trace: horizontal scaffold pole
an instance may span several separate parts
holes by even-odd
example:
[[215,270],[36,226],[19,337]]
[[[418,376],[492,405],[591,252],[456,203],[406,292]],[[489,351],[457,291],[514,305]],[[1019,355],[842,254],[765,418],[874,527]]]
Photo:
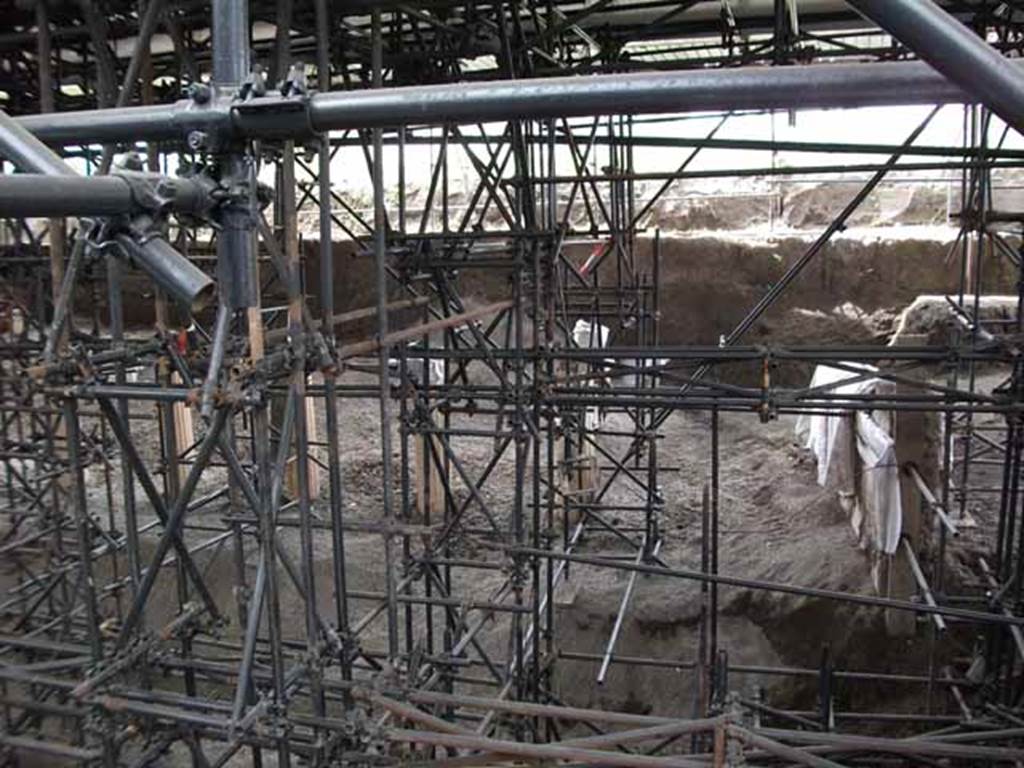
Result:
[[862,64],[817,64],[795,67],[763,67],[512,80],[328,92],[300,98],[263,97],[241,102],[216,97],[201,105],[189,99],[163,105],[33,115],[19,118],[20,124],[50,145],[79,145],[86,143],[180,140],[193,131],[220,133],[253,138],[299,138],[330,130],[410,125],[584,116],[614,113],[651,114],[753,109],[848,108],[891,105],[969,103],[978,100],[920,61]]

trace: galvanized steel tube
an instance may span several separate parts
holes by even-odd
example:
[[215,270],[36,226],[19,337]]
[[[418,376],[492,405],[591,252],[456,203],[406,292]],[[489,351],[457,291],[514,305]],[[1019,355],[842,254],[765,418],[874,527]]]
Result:
[[251,100],[241,107],[219,100],[204,106],[185,100],[169,105],[37,115],[19,118],[18,122],[50,144],[181,139],[187,130],[231,131],[246,137],[299,137],[322,131],[408,124],[579,116],[616,113],[679,113],[733,109],[845,108],[913,104],[973,103],[977,99],[920,61],[863,64],[827,64],[564,77],[528,80],[498,81],[331,92],[312,95],[307,105],[274,97]]
[[930,0],[848,0],[849,4],[892,35],[953,82],[991,109],[1005,121],[1019,130],[1024,128],[1024,78],[1019,67],[988,44],[985,40]]
[[174,248],[161,236],[155,236],[140,242],[136,238],[122,233],[115,238],[136,265],[150,276],[154,282],[193,312],[197,311],[209,301],[215,292],[215,285],[208,275]]
[[[790,67],[759,67],[500,81],[339,92],[315,95],[310,104],[310,121],[316,130],[369,127],[386,125],[556,117],[625,113],[677,113],[721,110],[819,108],[969,102],[972,97],[921,62],[842,65],[827,64]],[[258,115],[236,117],[236,123],[245,132],[258,130]]]
[[90,216],[111,216],[129,213],[133,206],[133,198],[130,186],[125,180],[114,176],[81,177],[73,176],[53,176],[34,173],[0,176],[0,216],[16,218]]
[[[76,176],[75,171],[19,121],[0,110],[0,155],[10,161],[22,171],[52,176]],[[46,115],[42,117],[53,117],[53,115]]]

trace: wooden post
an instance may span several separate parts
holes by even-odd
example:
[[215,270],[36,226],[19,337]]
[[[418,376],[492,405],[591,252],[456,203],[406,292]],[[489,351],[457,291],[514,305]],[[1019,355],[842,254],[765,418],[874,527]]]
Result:
[[[415,508],[417,520],[421,522],[428,519],[432,521],[438,520],[444,509],[444,483],[442,473],[435,458],[443,456],[443,448],[437,435],[432,432],[415,436],[414,443]],[[436,416],[431,414],[431,423],[436,427]]]
[[[310,459],[307,463],[307,478],[310,498],[315,498],[319,495],[321,488],[321,466],[317,461],[320,457],[320,448],[309,447],[308,451]],[[316,443],[319,438],[316,415],[315,402],[314,398],[305,398],[301,404],[305,418],[308,443]],[[297,456],[291,453],[287,461],[285,479],[285,485],[286,493],[292,498],[296,498],[298,494]],[[308,378],[306,383],[311,383]]]
[[714,733],[713,760],[712,765],[716,768],[724,768],[726,764],[726,728],[724,724],[720,724],[715,727]]
[[[192,407],[184,402],[174,402],[172,406],[172,414],[174,425],[174,450],[179,457],[195,443],[195,434],[193,412]],[[184,483],[188,473],[188,464],[178,462],[178,470],[180,482]],[[171,375],[171,385],[182,385],[181,376],[176,372]]]

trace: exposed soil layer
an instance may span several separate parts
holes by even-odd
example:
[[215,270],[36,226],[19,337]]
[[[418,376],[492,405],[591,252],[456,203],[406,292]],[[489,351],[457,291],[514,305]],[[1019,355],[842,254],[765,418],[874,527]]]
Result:
[[[817,486],[813,459],[797,446],[789,418],[762,424],[753,414],[722,414],[719,572],[774,583],[873,594],[870,559],[860,549],[832,491]],[[614,650],[615,657],[667,659],[668,665],[614,664],[603,685],[596,680],[629,575],[578,564],[555,596],[558,650],[554,688],[564,703],[657,714],[691,715],[700,692],[693,666],[700,652],[699,626],[706,597],[698,580],[640,576]],[[824,647],[836,668],[924,675],[928,659],[925,626],[907,640],[887,636],[881,610],[770,590],[721,587],[717,648],[751,671],[734,671],[729,686],[751,700],[761,693],[774,705],[813,710]],[[955,293],[961,276],[948,229],[907,237],[880,230],[843,233],[825,247],[742,341],[751,344],[853,344],[885,342],[898,312],[920,294]],[[793,190],[782,208],[765,214],[803,231],[772,238],[745,233],[666,234],[658,238],[661,344],[717,344],[806,251],[842,201]],[[663,560],[674,569],[701,570],[702,492],[708,478],[711,446],[707,414],[676,413],[665,422],[660,446]],[[390,463],[393,498],[401,498],[401,472],[398,425],[392,422],[392,455],[382,457],[379,406],[375,399],[341,401],[341,453],[345,519],[350,523],[376,524],[383,518],[383,467]],[[345,546],[348,588],[359,593],[352,603],[355,624],[376,610],[388,573],[380,535],[350,531]],[[352,241],[334,243],[336,312],[360,309],[375,304],[373,257]],[[920,703],[922,692],[910,684],[838,682],[837,702],[842,709],[868,711],[878,700],[897,710],[901,701]],[[850,223],[871,225],[888,216],[894,223],[940,224],[935,190],[915,189],[904,199],[866,210]],[[451,276],[469,307],[509,297],[510,272],[493,268]],[[501,458],[479,494],[501,526],[509,524],[516,486],[511,453]],[[196,555],[221,606],[234,606],[235,563],[228,543]],[[658,207],[652,220],[722,231],[735,212],[711,201],[682,208]],[[317,603],[325,616],[332,616],[335,598],[329,535],[321,529],[314,538]],[[490,601],[504,579],[501,570],[457,571],[453,591],[460,599]],[[491,438],[453,437],[452,445],[470,477],[477,478],[491,459],[496,445]],[[305,617],[301,600],[285,572],[280,572],[281,609],[288,640],[305,640]],[[126,294],[126,315],[137,327],[150,324],[152,300],[145,282],[135,275]],[[317,241],[304,238],[305,288],[316,313],[322,301]],[[1014,267],[1000,259],[986,259],[985,290],[1002,294],[1013,289]],[[492,619],[480,635],[481,646],[495,659],[505,660],[507,618]],[[388,630],[380,616],[359,636],[363,650],[377,660],[387,653]],[[582,554],[623,553],[622,541],[593,527],[576,550]],[[177,599],[166,575],[161,578],[150,621],[156,627],[177,611]],[[643,235],[635,243],[636,271],[652,274],[655,238]],[[500,563],[498,555],[465,536],[451,553]],[[810,366],[795,365],[778,371],[778,384],[804,384],[810,379]],[[601,242],[580,238],[567,248],[570,260],[580,266]],[[346,342],[374,334],[372,320],[350,323],[339,329]],[[637,490],[620,481],[608,501],[637,505]],[[469,504],[464,525],[484,528],[491,523],[479,505]],[[410,626],[413,643],[424,646],[427,628],[420,608]],[[631,328],[611,321],[612,345],[633,344]],[[458,417],[456,424],[472,429],[493,428],[493,416]],[[418,323],[419,311],[393,313],[392,328]],[[230,611],[223,631],[228,638],[240,635],[238,611]],[[224,509],[213,506],[191,518],[219,524]],[[340,383],[370,385],[374,378],[350,369]],[[755,668],[775,664],[801,671],[791,676],[769,675]],[[612,522],[635,530],[641,513],[622,512]],[[290,551],[298,552],[298,532],[290,527],[279,534]],[[621,455],[626,443],[610,436],[601,442],[612,455]],[[224,482],[219,470],[204,477],[199,494]],[[466,483],[455,477],[454,492],[459,503],[470,497]],[[629,429],[624,414],[611,414],[608,428]],[[969,552],[981,551],[980,534],[965,534]],[[982,531],[994,523],[986,510],[974,510]],[[245,573],[251,584],[257,558],[250,551]],[[102,481],[93,474],[90,493],[99,501]],[[433,612],[435,629],[444,626],[444,611]],[[467,673],[484,676],[487,670],[477,662]],[[414,276],[421,264],[399,263]],[[743,382],[757,371],[734,370]],[[615,279],[610,271],[600,272],[602,285]],[[155,458],[156,431],[147,441]],[[390,575],[400,577],[400,554]],[[316,512],[329,515],[320,499]]]
[[[721,415],[721,493],[719,573],[751,579],[873,595],[869,556],[857,548],[856,540],[833,491],[817,486],[813,458],[795,444],[790,418],[763,424],[756,417],[739,414]],[[806,671],[794,677],[735,672],[729,685],[750,699],[763,687],[769,701],[814,709],[818,670],[826,645],[836,668],[852,671],[926,672],[925,656],[908,665],[907,647],[918,640],[896,640],[886,635],[882,611],[830,600],[741,587],[720,587],[718,648],[727,652],[731,665],[781,665]],[[641,576],[614,653],[626,657],[657,657],[681,661],[679,669],[614,664],[604,686],[597,684],[598,661],[560,660],[558,683],[562,692],[573,703],[611,708],[624,707],[659,714],[692,715],[697,686],[691,666],[697,658],[702,589],[696,581]],[[702,414],[676,414],[666,422],[659,456],[678,471],[661,473],[660,481],[665,500],[662,556],[674,569],[701,570],[702,490],[708,481],[710,461],[709,417]],[[626,575],[582,567],[573,569],[574,589],[563,589],[559,609],[564,649],[603,655],[626,585]],[[838,696],[844,708],[866,710],[878,696],[892,702],[908,692],[897,685],[840,685]],[[611,543],[588,539],[585,548],[599,550]]]
[[[660,236],[661,339],[667,344],[710,343],[733,328],[743,316],[813,243],[812,237],[794,236],[770,239],[739,236]],[[810,263],[784,293],[769,316],[752,333],[756,337],[773,337],[782,316],[796,308],[829,313],[849,302],[868,314],[884,308],[897,312],[922,293],[941,294],[956,291],[959,283],[959,260],[951,256],[952,243],[942,238],[887,238],[876,230],[861,237],[838,236]],[[334,243],[336,269],[335,294],[338,311],[371,305],[375,296],[371,257],[349,242]],[[478,269],[459,277],[460,295],[481,302],[508,296],[509,272],[497,268],[484,278]],[[986,291],[996,293],[1009,290],[1013,276],[1012,264],[991,259],[986,276]],[[304,242],[307,290],[317,301],[319,281],[318,243],[308,240]],[[653,237],[640,237],[635,246],[637,271],[650,273]],[[577,244],[567,248],[571,258],[581,264],[596,244]],[[605,286],[615,278],[610,268],[601,281]]]
[[[830,491],[816,486],[812,460],[796,447],[789,420],[761,424],[754,416],[724,415],[722,422],[722,504],[720,572],[777,582],[871,593],[870,569]],[[960,278],[948,244],[940,239],[884,239],[876,234],[868,237],[840,236],[819,255],[748,335],[748,343],[798,344],[867,343],[885,340],[898,311],[921,292],[953,292]],[[847,669],[906,669],[900,643],[885,637],[880,611],[770,592],[733,588],[720,590],[719,646],[736,664],[777,664],[814,670],[827,643],[837,666]],[[660,237],[661,341],[667,344],[715,344],[811,245],[811,238],[795,236],[773,240],[744,237],[666,236]],[[700,569],[701,492],[707,477],[710,446],[706,415],[680,413],[667,420],[660,458],[667,470],[662,473],[664,560],[675,567]],[[615,653],[624,656],[654,656],[692,664],[697,655],[701,595],[698,583],[645,577],[639,580]],[[693,669],[667,670],[660,667],[614,666],[605,685],[597,685],[595,661],[566,658],[559,661],[557,686],[572,703],[690,714],[695,690]],[[382,516],[379,411],[374,401],[342,401],[342,462],[346,515],[351,521],[375,522]],[[627,577],[582,566],[572,568],[572,586],[560,589],[557,603],[563,651],[602,655]],[[348,242],[335,244],[337,311],[372,306],[375,299],[370,256]],[[385,575],[379,536],[352,533],[347,550],[351,588],[379,594]],[[811,674],[789,678],[739,674],[734,683],[749,694],[762,685],[774,700],[812,707],[816,678]],[[515,480],[510,457],[504,457],[480,492],[489,507],[507,521]],[[508,274],[494,269],[484,280],[469,272],[459,282],[460,294],[479,304],[508,296]],[[475,477],[491,459],[494,443],[488,439],[454,438],[454,449]],[[315,547],[323,585],[317,599],[327,613],[333,604],[328,539],[318,535]],[[285,622],[299,640],[304,622],[300,602],[283,577]],[[306,284],[318,304],[317,242],[305,241]],[[378,619],[364,634],[368,650],[384,652],[387,633]],[[593,532],[583,543],[582,552],[611,551],[622,543]],[[463,585],[484,600],[500,581],[476,574]],[[638,270],[650,272],[653,238],[640,238],[636,248]],[[393,431],[392,489],[397,500],[400,492],[398,433]],[[986,276],[1002,290],[1008,284],[1011,269],[995,263]],[[341,328],[345,339],[362,339],[374,331],[365,321]],[[796,368],[780,372],[784,383],[806,383],[810,369]],[[460,553],[488,557],[467,539],[459,543]],[[481,635],[501,657],[500,631]],[[471,504],[466,523],[486,525],[486,518]],[[594,246],[578,244],[571,256],[581,264]],[[356,618],[376,604],[368,597],[355,601]],[[417,321],[418,313],[392,317],[393,328]],[[613,327],[613,343],[630,343],[627,329]],[[351,370],[343,381],[370,383],[372,379]],[[468,427],[490,427],[488,418],[465,419]],[[294,530],[281,533],[290,547],[298,547]],[[455,481],[461,499],[468,495],[463,483]],[[607,449],[616,453],[615,439],[607,438]],[[895,696],[891,685],[876,694]],[[221,569],[226,551],[215,556]]]
[[[812,339],[817,343],[871,343],[891,330],[891,318],[920,294],[955,294],[960,280],[959,254],[954,254],[951,230],[929,230],[920,234],[873,229],[837,235],[784,291],[771,310],[744,335],[742,343],[797,344]],[[749,234],[710,233],[660,236],[659,342],[670,345],[715,344],[733,329],[814,242],[813,234],[795,234],[771,238]],[[375,282],[372,255],[350,240],[333,243],[335,266],[334,296],[337,313],[368,307],[375,303]],[[508,298],[511,270],[472,269],[448,276],[468,306]],[[152,289],[141,275],[132,275],[124,298],[127,321],[141,329],[152,323]],[[305,290],[316,312],[322,296],[317,240],[305,238],[302,244],[305,264]],[[984,292],[1004,293],[1013,291],[1014,269],[1008,261],[992,257],[985,261]],[[653,236],[639,236],[634,247],[636,272],[652,274]],[[630,345],[636,340],[631,325],[606,316],[602,321],[612,329],[612,345]],[[344,324],[339,330],[345,340],[363,339],[374,333],[373,318]],[[579,265],[602,243],[581,238],[565,247],[569,259]],[[422,311],[393,312],[391,326],[398,328],[420,321]],[[409,276],[420,275],[424,294],[429,273],[417,267],[418,262],[399,262]],[[615,283],[614,265],[609,263],[597,274],[602,286]],[[784,382],[792,384],[808,376],[809,370],[799,369]],[[107,314],[102,302],[96,306],[101,321]],[[270,290],[265,301],[274,304],[274,293]]]
[[[920,294],[953,294],[959,289],[959,256],[945,237],[887,237],[882,229],[837,235],[794,279],[767,313],[743,336],[739,343],[776,345],[884,343],[896,315]],[[759,300],[813,244],[813,237],[796,235],[772,239],[743,235],[666,235],[659,237],[659,342],[668,345],[715,345],[735,328]],[[338,312],[370,306],[376,301],[371,257],[351,242],[334,243],[336,266],[335,295]],[[469,306],[508,298],[510,291],[510,270],[471,270],[454,277],[460,294]],[[1003,259],[986,260],[985,292],[1002,293],[1012,290],[1014,267]],[[306,259],[306,284],[314,304],[319,303],[318,243],[307,240],[303,245]],[[635,244],[635,271],[652,275],[655,237],[640,237]],[[611,346],[633,345],[636,337],[631,324],[606,316],[601,320],[611,328]],[[810,366],[794,365],[779,371],[778,383],[794,385],[809,380]],[[600,243],[577,242],[566,247],[569,258],[580,266]],[[349,339],[365,338],[373,333],[372,320],[344,325],[341,335]],[[419,321],[414,311],[394,314],[392,328]],[[610,264],[598,271],[601,285],[615,283],[614,267]],[[748,382],[754,371],[732,371],[733,377]]]

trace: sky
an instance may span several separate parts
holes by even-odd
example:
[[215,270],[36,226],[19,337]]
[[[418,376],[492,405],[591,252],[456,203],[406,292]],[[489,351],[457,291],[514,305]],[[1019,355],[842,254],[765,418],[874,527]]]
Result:
[[[716,138],[750,139],[810,142],[847,142],[900,145],[915,130],[932,109],[926,106],[909,106],[781,112],[730,116],[717,133]],[[878,155],[778,152],[713,149],[703,149],[689,166],[690,170],[744,169],[777,166],[861,164],[884,160]],[[636,136],[686,137],[699,138],[707,135],[721,119],[719,115],[691,115],[680,120],[638,123],[633,129]],[[341,149],[332,165],[332,181],[337,187],[369,195],[371,182],[361,148]],[[916,142],[921,145],[960,145],[964,138],[964,109],[957,105],[942,107]],[[634,151],[635,170],[642,173],[675,170],[692,151],[689,147],[637,147]],[[405,176],[408,184],[426,184],[439,148],[419,145],[407,148]],[[449,168],[453,187],[457,187],[460,179],[473,183],[476,177],[472,164],[459,150],[449,148]],[[398,161],[396,148],[385,148],[384,179],[386,188],[396,188],[398,181]],[[737,188],[750,182],[723,180],[694,183],[696,189]],[[571,174],[572,162],[568,149],[560,148],[556,160],[559,174]],[[1024,137],[1011,130],[1004,141],[1005,148],[1024,149]],[[597,172],[608,162],[605,150],[593,157],[592,168]],[[990,136],[993,143],[1003,134],[1003,123],[993,119]],[[489,125],[485,127],[489,135],[500,133],[505,126]],[[915,175],[937,178],[951,174],[932,171]],[[911,162],[932,162],[938,158],[910,157]],[[487,160],[483,147],[476,147],[478,157]],[[434,129],[433,136],[440,137],[440,129]]]
[[[907,106],[779,112],[730,116],[715,135],[719,138],[817,142],[846,142],[900,145],[932,110],[927,106]],[[695,171],[759,168],[777,166],[860,164],[884,161],[883,155],[777,152],[716,149],[702,149],[687,169]],[[703,138],[721,121],[721,115],[693,115],[638,118],[633,130],[635,136]],[[342,147],[331,165],[332,185],[342,193],[368,201],[373,185],[361,147]],[[964,131],[964,107],[951,105],[942,108],[916,142],[920,145],[961,145]],[[637,173],[675,171],[692,151],[690,147],[635,147],[633,158]],[[407,146],[405,175],[407,188],[426,188],[439,148],[437,144]],[[685,193],[706,194],[762,189],[771,182],[764,179],[728,179],[688,180],[683,186]],[[465,153],[453,142],[449,148],[450,189],[453,193],[477,184],[478,174]],[[384,147],[384,185],[393,195],[399,180],[397,146]],[[958,177],[958,171],[924,171],[906,175],[935,183]],[[564,175],[573,174],[572,158],[567,147],[556,149],[557,173]],[[590,164],[592,172],[599,173],[608,163],[606,146],[594,150]],[[1024,150],[1024,137],[1011,130],[1003,143],[1006,148]],[[993,118],[989,141],[996,142],[1004,133],[1004,124]],[[489,136],[499,135],[505,128],[504,124],[489,124],[483,127]],[[173,156],[165,158],[165,172],[174,174],[179,161]],[[274,175],[269,165],[260,172],[261,181],[273,185]],[[476,145],[473,150],[484,163],[488,160],[484,146]],[[574,120],[575,124],[588,127],[577,136],[590,132],[588,118]],[[910,162],[933,162],[941,158],[907,157]],[[823,178],[804,175],[794,179],[811,183]],[[463,126],[464,135],[476,135],[477,127]],[[854,181],[868,174],[847,175],[845,181]],[[431,134],[438,139],[442,129],[433,127]],[[76,161],[72,164],[84,171],[84,163]],[[512,174],[511,162],[506,169],[506,177]]]

